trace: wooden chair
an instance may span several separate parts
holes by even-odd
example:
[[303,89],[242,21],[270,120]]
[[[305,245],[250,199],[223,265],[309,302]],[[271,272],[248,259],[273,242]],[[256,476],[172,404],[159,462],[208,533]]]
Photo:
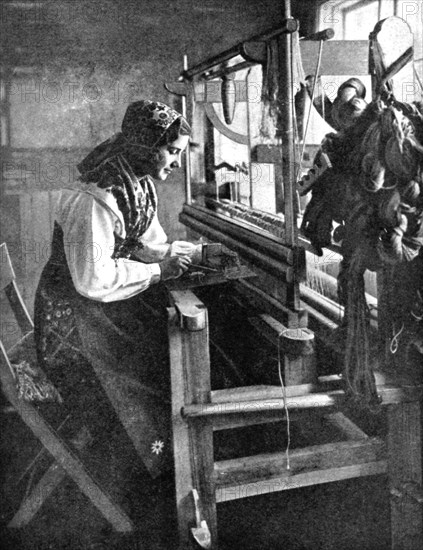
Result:
[[[71,478],[117,532],[129,532],[133,530],[133,524],[126,514],[97,483],[88,472],[75,452],[43,415],[41,411],[32,403],[19,398],[12,363],[16,364],[25,360],[31,365],[36,365],[36,358],[34,338],[34,325],[20,294],[6,244],[0,244],[0,273],[1,291],[5,293],[23,336],[11,349],[7,350],[0,339],[1,352],[0,375],[3,393],[22,420],[51,455],[55,461],[45,473],[27,497],[22,502],[19,509],[9,523],[7,527],[22,527],[31,521],[44,502],[67,475]],[[89,442],[89,432],[83,427],[76,438],[79,442],[79,450]]]
[[[172,291],[173,306],[169,311],[169,331],[172,386],[172,401],[176,496],[181,550],[194,547],[192,534],[201,547],[218,550],[216,503],[268,493],[369,475],[388,474],[391,498],[391,532],[393,549],[412,550],[423,546],[421,436],[421,411],[422,385],[378,376],[377,385],[382,407],[387,413],[387,437],[369,436],[347,417],[342,410],[345,396],[337,376],[321,378],[314,388],[290,386],[286,395],[289,412],[307,427],[307,415],[323,414],[325,418],[343,436],[341,441],[293,449],[290,453],[290,470],[285,452],[268,453],[220,461],[214,460],[213,431],[273,422],[284,419],[286,403],[279,386],[252,386],[211,391],[207,308],[191,291]],[[262,334],[276,344],[284,326],[267,315],[258,315],[257,324],[262,324]]]

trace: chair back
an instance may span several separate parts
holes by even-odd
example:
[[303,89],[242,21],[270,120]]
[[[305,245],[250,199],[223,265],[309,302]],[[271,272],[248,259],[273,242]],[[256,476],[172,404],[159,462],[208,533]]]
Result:
[[6,297],[10,305],[22,337],[10,348],[6,349],[7,343],[4,341],[2,333],[0,336],[0,367],[7,365],[8,369],[4,371],[0,368],[3,387],[5,390],[5,380],[4,376],[8,376],[7,370],[11,373],[14,379],[16,378],[12,363],[26,360],[32,363],[36,354],[33,335],[34,329],[34,324],[22,298],[20,291],[16,283],[16,278],[7,247],[6,243],[0,244],[0,290]]
[[0,246],[0,290],[4,292],[9,302],[23,335],[24,335],[33,330],[34,324],[22,298],[16,282],[16,278],[6,243],[2,243]]

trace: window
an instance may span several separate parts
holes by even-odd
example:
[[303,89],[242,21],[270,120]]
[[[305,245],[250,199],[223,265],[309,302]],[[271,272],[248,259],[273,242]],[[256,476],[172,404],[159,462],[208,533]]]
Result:
[[376,22],[394,15],[403,19],[408,23],[414,36],[414,59],[416,72],[422,79],[423,67],[423,2],[407,0],[330,0],[323,3],[318,10],[318,30],[330,27],[335,30],[335,40],[363,40],[367,39]]

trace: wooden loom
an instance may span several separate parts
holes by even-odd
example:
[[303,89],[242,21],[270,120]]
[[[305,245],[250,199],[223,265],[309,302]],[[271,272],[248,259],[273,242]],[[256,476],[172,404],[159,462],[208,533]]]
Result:
[[[296,187],[294,114],[291,107],[294,102],[292,73],[293,37],[299,23],[291,18],[289,2],[285,0],[285,20],[280,26],[233,47],[217,56],[184,70],[181,77],[188,89],[187,115],[194,125],[194,139],[199,145],[191,154],[191,164],[187,168],[187,200],[179,219],[193,234],[223,244],[238,253],[242,261],[258,275],[254,278],[237,281],[220,288],[217,294],[185,290],[171,291],[173,306],[169,310],[169,334],[171,355],[174,446],[180,548],[198,547],[218,549],[216,503],[254,495],[362,476],[388,474],[391,494],[392,548],[414,549],[423,544],[421,469],[421,384],[403,378],[399,379],[381,372],[377,374],[377,387],[388,426],[386,439],[378,433],[368,433],[348,418],[341,378],[336,373],[322,376],[321,353],[316,357],[314,342],[320,345],[339,324],[339,309],[300,283],[306,279],[305,251],[310,246],[298,233]],[[207,185],[215,159],[210,159],[206,139],[211,139],[210,123],[227,137],[240,144],[249,145],[250,137],[233,130],[230,124],[234,111],[233,99],[243,95],[228,83],[236,72],[260,63],[265,67],[272,47],[278,51],[277,85],[280,110],[279,129],[280,144],[257,147],[257,159],[275,164],[275,198],[278,214],[264,213],[246,205],[220,200],[219,194],[203,203],[196,199],[196,190]],[[254,386],[250,383],[214,388],[212,382],[214,366],[210,358],[214,345],[214,302],[216,297],[238,309],[238,318],[244,317],[258,342],[262,340],[281,357],[284,387],[280,385],[275,372],[269,377],[269,366],[262,362],[262,378]],[[315,444],[292,451],[289,458],[284,450],[232,459],[216,460],[213,434],[222,430],[288,420],[288,408],[299,430],[307,432],[314,418],[322,419],[336,430],[341,439],[329,444]],[[322,60],[322,69],[329,64],[338,75],[368,74],[368,42],[357,43],[329,42]],[[304,58],[313,59],[321,41],[331,36],[326,31],[301,45]],[[219,355],[235,373],[238,380],[243,378],[242,367],[223,352]],[[216,112],[215,103],[223,103],[223,121]],[[240,325],[238,334],[228,335],[234,343],[243,337]],[[353,47],[357,55],[341,55]]]

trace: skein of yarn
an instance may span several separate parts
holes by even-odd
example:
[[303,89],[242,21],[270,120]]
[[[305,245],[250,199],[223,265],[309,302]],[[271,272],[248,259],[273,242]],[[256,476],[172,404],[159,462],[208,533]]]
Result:
[[365,90],[358,79],[350,79],[340,87],[332,115],[338,124],[338,133],[328,135],[322,144],[322,149],[328,156],[332,166],[313,184],[312,195],[303,217],[302,229],[318,253],[331,242],[334,222],[340,223],[342,228],[342,252],[343,258],[338,284],[341,301],[345,307],[346,345],[344,376],[346,392],[355,399],[360,396],[364,403],[374,403],[376,398],[369,357],[368,342],[368,314],[366,310],[363,277],[366,269],[374,270],[383,265],[392,265],[413,261],[423,250],[423,119],[422,103],[401,103],[391,97],[389,101],[378,100],[366,105],[364,101]]

